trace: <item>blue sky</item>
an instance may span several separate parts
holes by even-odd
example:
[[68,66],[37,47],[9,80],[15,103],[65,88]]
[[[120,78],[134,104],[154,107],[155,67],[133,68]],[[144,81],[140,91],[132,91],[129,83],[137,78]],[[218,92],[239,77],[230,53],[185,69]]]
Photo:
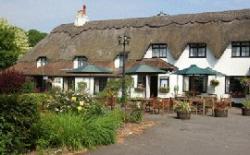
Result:
[[41,31],[47,32],[51,31],[55,27],[64,23],[69,23],[73,22],[75,17],[76,11],[80,9],[83,3],[87,4],[87,10],[90,20],[109,19],[141,17],[153,16],[162,11],[168,14],[174,15],[172,14],[194,13],[198,12],[219,11],[237,9],[250,8],[250,0],[0,0],[0,17],[6,18],[9,22],[13,24],[23,28],[27,30],[33,28],[37,29]]

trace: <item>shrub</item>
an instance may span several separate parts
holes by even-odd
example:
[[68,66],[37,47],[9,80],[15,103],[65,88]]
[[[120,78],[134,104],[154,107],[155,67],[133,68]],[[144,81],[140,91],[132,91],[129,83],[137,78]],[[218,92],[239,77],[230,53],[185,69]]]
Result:
[[0,72],[0,93],[4,94],[8,94],[18,92],[20,91],[22,87],[25,82],[25,76],[20,72],[13,70],[6,70],[2,72]]
[[250,99],[247,99],[247,100],[243,102],[243,108],[250,109]]
[[126,121],[134,123],[140,123],[143,119],[143,111],[142,110],[137,108],[137,109],[132,110],[130,114],[129,112],[129,115],[127,115]]
[[22,86],[21,91],[23,93],[33,93],[34,92],[36,88],[36,84],[34,82],[30,81],[26,81]]
[[51,147],[66,147],[71,150],[76,150],[85,147],[92,147],[98,145],[103,145],[110,144],[115,142],[116,130],[122,123],[122,112],[115,110],[102,116],[90,117],[86,118],[76,113],[63,113],[59,114],[51,113],[43,115],[40,122],[36,127],[37,132],[36,132],[39,137],[37,143],[38,147],[46,148]]
[[39,119],[39,115],[37,110],[37,106],[34,98],[28,95],[19,95],[21,96],[13,95],[1,95],[0,98],[0,136],[0,154],[15,154],[23,152],[34,147],[36,139],[35,140],[33,129],[33,125],[38,122]]

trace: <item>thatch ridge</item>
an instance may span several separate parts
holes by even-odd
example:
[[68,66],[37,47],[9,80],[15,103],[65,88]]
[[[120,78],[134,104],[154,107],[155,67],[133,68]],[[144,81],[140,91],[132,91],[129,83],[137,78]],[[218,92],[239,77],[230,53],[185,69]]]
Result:
[[130,51],[129,59],[141,59],[148,47],[152,43],[166,43],[168,46],[173,56],[177,59],[181,54],[186,45],[191,42],[202,42],[207,43],[208,47],[213,53],[215,57],[219,58],[231,41],[241,41],[250,40],[250,9],[245,9],[243,10],[238,10],[219,12],[212,12],[193,14],[187,14],[168,16],[156,16],[144,18],[119,19],[113,20],[109,20],[91,21],[81,27],[76,27],[72,24],[63,24],[56,28],[43,40],[25,56],[19,61],[35,61],[39,56],[43,55],[47,56],[50,61],[73,60],[75,55],[81,55],[85,56],[90,60],[97,60],[112,61],[119,52],[122,51],[122,47],[118,45],[118,36],[123,34],[126,32],[130,35],[131,41],[127,50]]

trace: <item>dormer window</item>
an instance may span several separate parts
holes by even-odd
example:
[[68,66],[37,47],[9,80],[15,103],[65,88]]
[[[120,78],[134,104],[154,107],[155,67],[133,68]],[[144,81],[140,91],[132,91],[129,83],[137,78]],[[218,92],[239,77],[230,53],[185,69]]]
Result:
[[232,42],[232,57],[250,57],[250,42]]
[[45,66],[47,63],[48,65],[48,62],[47,57],[39,57],[37,60],[37,68]]
[[[114,64],[115,62],[115,68],[122,68],[123,66],[123,53],[120,53],[116,58]],[[126,52],[125,55],[125,63],[128,58],[128,52]]]
[[74,68],[77,68],[82,67],[87,65],[87,58],[84,56],[77,56],[76,58],[75,56],[74,63]]
[[206,44],[204,43],[190,43],[189,46],[189,57],[192,58],[206,58]]
[[166,58],[167,56],[167,45],[165,44],[152,44],[152,57],[155,58]]

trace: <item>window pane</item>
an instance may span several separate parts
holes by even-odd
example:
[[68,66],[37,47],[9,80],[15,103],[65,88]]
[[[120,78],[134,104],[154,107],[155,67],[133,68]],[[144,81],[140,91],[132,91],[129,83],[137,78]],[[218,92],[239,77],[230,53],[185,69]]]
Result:
[[245,57],[249,56],[249,47],[242,47],[242,54],[241,52],[242,55],[241,56]]
[[205,48],[199,48],[198,51],[198,56],[201,57],[205,57]]
[[232,56],[237,57],[241,56],[240,55],[240,47],[233,47],[232,52]]
[[167,79],[160,79],[160,87],[168,88],[169,86],[169,79],[165,78]]
[[190,56],[192,57],[196,57],[197,55],[197,48],[190,48]]

